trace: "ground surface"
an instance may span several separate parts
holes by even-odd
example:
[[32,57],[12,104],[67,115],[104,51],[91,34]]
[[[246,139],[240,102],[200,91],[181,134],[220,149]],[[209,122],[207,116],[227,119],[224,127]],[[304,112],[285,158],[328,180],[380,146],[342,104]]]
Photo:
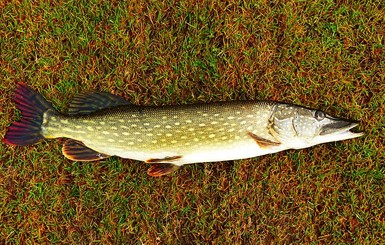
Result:
[[113,1],[13,1],[0,3],[0,137],[4,136],[7,126],[19,116],[11,99],[17,81],[23,81],[41,93],[59,109],[65,111],[72,97],[81,91],[95,89],[112,92],[141,105],[177,104],[242,99],[263,99],[284,101],[323,109],[334,115],[360,120],[366,135],[358,139],[322,145],[303,150],[291,151],[241,161],[189,165],[164,178],[152,178],[145,173],[149,165],[125,159],[111,158],[105,161],[86,163],[73,162],[62,157],[60,140],[47,141],[28,147],[11,147],[0,143],[0,243],[39,244],[43,243],[106,244],[126,243],[163,244],[269,244],[286,243],[329,244],[343,243],[372,244],[385,242],[384,132],[385,94],[385,10],[384,1],[312,1],[262,2],[202,1]]

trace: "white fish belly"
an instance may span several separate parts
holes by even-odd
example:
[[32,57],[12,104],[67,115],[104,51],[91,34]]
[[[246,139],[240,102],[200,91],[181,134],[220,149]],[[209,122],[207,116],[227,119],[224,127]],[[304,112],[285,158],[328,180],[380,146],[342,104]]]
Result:
[[216,149],[212,150],[208,149],[200,151],[188,153],[179,160],[173,164],[179,165],[195,163],[210,162],[226,161],[243,159],[250,158],[263,155],[278,152],[286,149],[281,146],[274,146],[269,148],[265,148],[259,147],[253,140],[250,142],[246,142],[237,146],[239,147],[224,147],[221,149]]
[[[152,150],[127,150],[123,151],[120,149],[108,146],[102,147],[90,144],[85,144],[89,147],[105,154],[118,156],[124,158],[132,159],[142,161],[147,161],[150,159],[160,159],[157,162],[170,163],[180,166],[186,164],[209,162],[213,162],[234,160],[250,158],[254,157],[286,150],[287,148],[281,145],[277,146],[260,147],[254,140],[249,139],[242,141],[236,143],[238,144],[224,145],[221,147],[209,145],[203,145],[198,148],[194,148],[190,151],[186,148],[160,148],[156,151]],[[174,157],[178,157],[178,159],[161,161],[161,159],[170,158]]]

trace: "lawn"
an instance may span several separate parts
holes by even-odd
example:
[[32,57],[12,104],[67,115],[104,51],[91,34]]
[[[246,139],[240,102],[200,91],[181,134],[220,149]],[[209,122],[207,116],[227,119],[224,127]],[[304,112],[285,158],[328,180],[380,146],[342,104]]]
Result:
[[385,244],[385,155],[384,150],[385,102],[385,4],[381,1],[286,1],[279,3],[268,1],[119,1],[20,1],[0,2],[0,139],[6,134],[6,127],[20,116],[12,100],[12,94],[17,82],[23,81],[41,93],[60,111],[65,112],[71,100],[77,93],[88,90],[110,91],[140,105],[157,105],[253,99],[282,101],[322,109],[333,115],[359,120],[366,136],[357,139],[325,144],[302,150],[292,150],[245,160],[187,165],[168,176],[153,178],[147,175],[148,164],[114,157],[98,162],[81,163],[68,160],[61,153],[62,140],[50,140],[26,147],[12,147],[0,142],[0,244],[33,244],[52,243],[75,244],[327,244]]

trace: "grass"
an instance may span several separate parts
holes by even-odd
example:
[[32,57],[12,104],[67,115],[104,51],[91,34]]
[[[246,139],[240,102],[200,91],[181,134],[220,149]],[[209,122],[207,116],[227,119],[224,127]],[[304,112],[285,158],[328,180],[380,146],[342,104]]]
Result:
[[148,244],[272,244],[293,243],[316,244],[379,244],[385,242],[384,190],[384,127],[385,121],[384,4],[380,1],[343,2],[323,1],[252,2],[192,1],[111,1],[61,1],[57,3],[41,1],[12,1],[0,4],[0,41],[1,137],[5,134],[7,126],[19,116],[11,99],[16,82],[24,81],[40,92],[60,110],[65,111],[72,97],[80,91],[94,89],[109,91],[142,105],[178,104],[241,99],[263,99],[283,101],[324,109],[337,116],[359,119],[366,134],[362,138],[239,161],[189,165],[164,178],[150,178],[146,173],[148,166],[143,163],[113,157],[104,161],[88,163],[70,162],[60,152],[61,141],[47,141],[28,147],[11,147],[0,143],[0,243],[19,244],[62,243],[89,244],[143,243]]

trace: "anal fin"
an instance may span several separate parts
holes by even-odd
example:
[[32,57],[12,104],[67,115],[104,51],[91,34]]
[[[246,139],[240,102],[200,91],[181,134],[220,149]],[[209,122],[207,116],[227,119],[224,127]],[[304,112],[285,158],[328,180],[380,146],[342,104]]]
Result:
[[147,172],[150,176],[154,177],[158,177],[169,174],[179,168],[179,166],[169,163],[155,163],[149,168]]
[[278,142],[275,142],[258,136],[250,132],[246,133],[262,148],[266,148],[274,146],[278,146],[282,143]]
[[71,139],[67,139],[69,140],[66,140],[62,148],[63,155],[67,158],[74,161],[92,161],[104,159],[109,157],[109,155],[103,154],[89,148],[79,141]]

